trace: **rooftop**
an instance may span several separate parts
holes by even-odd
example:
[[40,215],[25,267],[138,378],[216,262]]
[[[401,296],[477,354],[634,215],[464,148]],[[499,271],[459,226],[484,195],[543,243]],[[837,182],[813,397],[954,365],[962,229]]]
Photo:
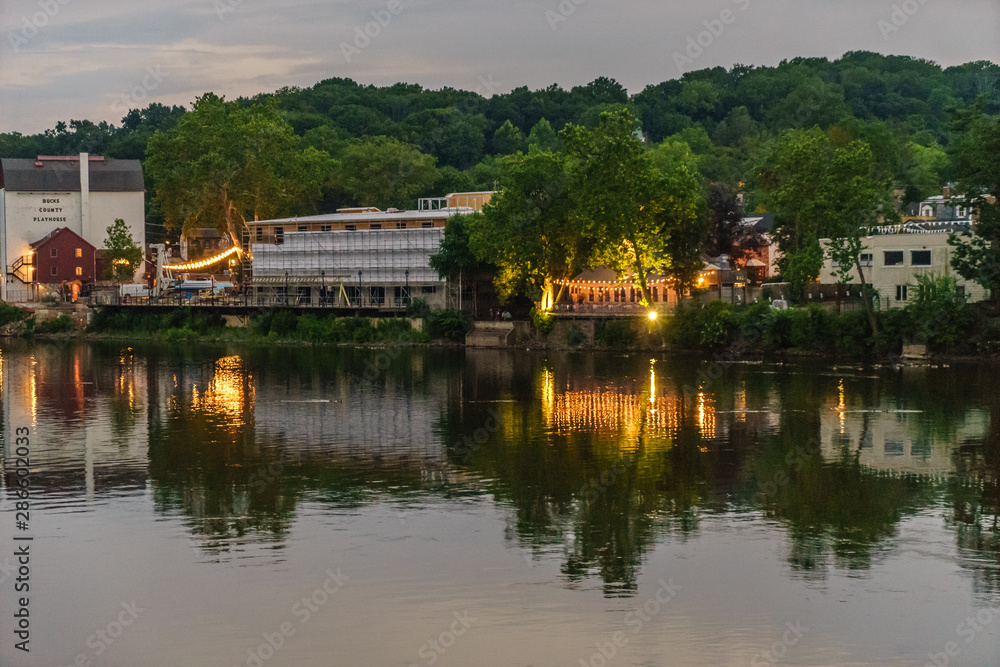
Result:
[[[80,155],[68,156],[39,156],[35,159],[7,158],[0,159],[0,189],[27,192],[77,192],[81,191],[80,176]],[[93,192],[145,192],[142,168],[138,160],[107,160],[101,156],[89,156],[89,189]]]

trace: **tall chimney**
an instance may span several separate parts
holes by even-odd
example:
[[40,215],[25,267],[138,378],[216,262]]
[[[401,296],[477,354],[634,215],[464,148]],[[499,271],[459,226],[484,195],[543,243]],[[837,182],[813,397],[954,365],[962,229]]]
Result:
[[80,153],[80,182],[81,204],[81,228],[80,235],[86,240],[95,246],[99,244],[91,237],[89,199],[90,190],[89,181],[89,153]]

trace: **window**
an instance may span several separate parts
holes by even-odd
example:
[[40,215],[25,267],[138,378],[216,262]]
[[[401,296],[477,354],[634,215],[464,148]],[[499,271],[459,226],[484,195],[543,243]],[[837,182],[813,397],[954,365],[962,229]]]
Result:
[[385,287],[381,286],[374,286],[369,288],[370,302],[375,305],[383,305],[385,301]]
[[903,301],[907,300],[908,292],[908,285],[896,285],[896,301]]
[[255,231],[255,237],[257,242],[262,242],[263,240],[263,228],[261,227],[257,227]]
[[283,226],[277,226],[274,228],[275,238],[275,244],[283,244],[283,237],[284,231]]
[[886,437],[884,444],[884,451],[886,456],[902,456],[904,453],[904,446],[905,444],[902,436],[897,436],[893,437]]
[[966,295],[965,290],[965,286],[960,285],[956,287],[956,299],[960,301],[964,301]]
[[911,266],[931,266],[931,250],[911,250]]
[[396,224],[396,228],[399,229],[405,229],[407,225],[406,224],[405,222],[397,222]]
[[323,232],[327,232],[331,231],[332,228],[330,224],[325,224],[321,225],[321,231]]
[[50,251],[50,257],[55,258],[58,256],[58,252],[57,248],[51,248]]
[[429,228],[433,227],[433,222],[427,221],[428,222],[423,222],[422,225],[423,228]]
[[369,228],[373,230],[376,230],[381,229],[381,224],[379,223],[371,223]]
[[868,267],[872,266],[873,261],[873,257],[872,253],[860,253],[860,263],[862,267]]
[[56,266],[52,266],[50,272],[52,276],[57,276],[58,274],[58,267]]
[[346,224],[345,226],[345,230],[351,231],[355,231],[356,229],[356,225],[354,224]]
[[299,225],[298,227],[297,225],[297,231],[302,232],[308,231],[307,230],[307,226],[303,225]]
[[901,250],[886,250],[884,253],[884,266],[902,266],[904,262],[904,252]]
[[78,276],[82,276],[83,274],[82,267],[77,266],[79,267],[75,267],[75,275]]
[[82,248],[76,248],[75,251],[75,257],[78,258],[82,258]]
[[425,285],[421,287],[421,293],[426,294],[432,294],[436,293],[437,287],[434,285]]

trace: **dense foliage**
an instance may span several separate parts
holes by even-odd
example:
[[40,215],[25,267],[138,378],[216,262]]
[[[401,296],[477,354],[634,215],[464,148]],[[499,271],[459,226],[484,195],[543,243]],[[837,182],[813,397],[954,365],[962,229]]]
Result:
[[[604,111],[628,107],[652,149],[684,142],[691,150],[704,181],[734,184],[746,181],[763,149],[783,130],[816,126],[861,139],[871,147],[881,169],[903,188],[908,202],[936,192],[943,181],[960,177],[953,166],[951,109],[966,110],[982,95],[985,116],[1000,113],[1000,65],[984,61],[944,68],[926,60],[853,51],[836,60],[797,57],[774,67],[719,67],[686,73],[682,78],[651,85],[631,98],[618,82],[604,78],[567,90],[555,85],[534,92],[524,87],[486,98],[474,92],[453,89],[429,90],[408,83],[376,88],[340,78],[327,79],[309,88],[288,88],[219,106],[210,94],[214,114],[234,119],[213,144],[206,135],[191,141],[190,148],[213,145],[213,158],[225,162],[228,148],[248,123],[264,119],[266,155],[279,155],[286,166],[255,170],[242,163],[235,166],[270,185],[290,183],[284,176],[319,165],[320,182],[306,191],[270,190],[277,202],[237,202],[239,216],[270,215],[270,211],[303,213],[349,205],[412,206],[415,195],[440,196],[450,191],[493,189],[499,174],[496,158],[536,147],[555,152],[562,148],[558,132],[568,124],[594,129]],[[0,133],[0,156],[19,157],[86,151],[111,158],[158,159],[153,148],[177,148],[177,134],[171,135],[194,112],[153,103],[146,108],[130,110],[119,126],[76,119],[40,134]],[[197,160],[160,180],[148,178],[148,240],[162,238],[164,218],[176,227],[176,201],[159,189],[181,185],[183,174],[205,164]],[[298,156],[308,147],[318,151],[306,165],[287,161],[289,145]],[[203,210],[228,201],[218,193],[202,193]],[[157,131],[175,140],[160,139],[147,146]]]

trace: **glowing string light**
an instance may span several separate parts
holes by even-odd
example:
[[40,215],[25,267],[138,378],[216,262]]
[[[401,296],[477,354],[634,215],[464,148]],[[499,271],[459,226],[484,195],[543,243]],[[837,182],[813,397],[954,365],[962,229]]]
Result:
[[223,252],[218,255],[194,262],[185,264],[171,265],[164,266],[163,268],[172,272],[196,270],[210,266],[219,262],[233,254],[241,254],[241,249],[235,246]]

